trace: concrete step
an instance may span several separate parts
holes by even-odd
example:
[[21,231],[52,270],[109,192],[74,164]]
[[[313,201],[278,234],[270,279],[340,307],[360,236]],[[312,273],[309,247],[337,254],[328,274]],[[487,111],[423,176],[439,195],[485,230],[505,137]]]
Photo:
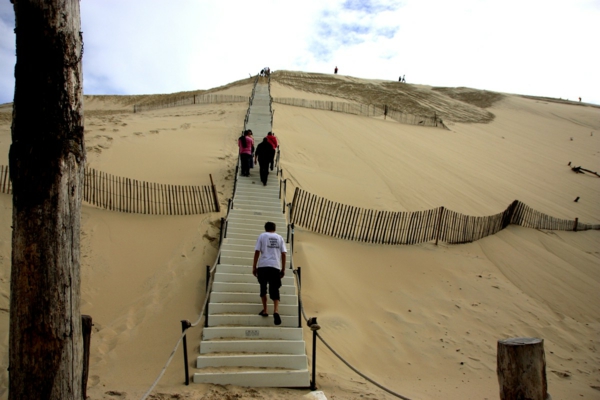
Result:
[[270,215],[262,216],[238,216],[240,215],[229,216],[227,222],[228,227],[237,227],[250,229],[254,229],[261,232],[261,233],[265,231],[264,226],[266,222],[272,222],[276,224],[276,230],[283,232],[287,231],[287,222],[283,214],[279,214],[279,216]]
[[[253,263],[254,251],[249,252],[241,251],[222,251],[220,259],[220,262],[224,264],[248,266],[251,267]],[[290,261],[290,257],[286,257],[285,267],[289,269]]]
[[[259,291],[250,293],[242,292],[211,292],[210,301],[216,303],[248,303],[260,306],[262,304],[259,295]],[[297,306],[298,303],[296,294],[282,294],[280,290],[280,306],[285,304]],[[268,298],[268,306],[272,311],[272,301]],[[257,309],[260,310],[260,307]]]
[[[238,177],[237,187],[245,189],[238,194],[255,193],[270,194],[268,195],[279,197],[279,192],[283,187],[283,182],[280,182],[281,177],[276,173],[275,168],[272,172],[269,168],[269,172],[267,186],[264,186],[260,180],[260,169],[256,164],[255,167],[251,169],[251,177]],[[256,174],[252,173],[256,172]]]
[[310,377],[308,369],[298,370],[264,369],[246,370],[236,368],[231,371],[195,373],[193,376],[193,383],[209,383],[223,385],[233,385],[247,387],[291,387],[306,388],[310,386]]
[[233,204],[233,209],[247,209],[247,205],[251,205],[262,206],[262,208],[253,209],[253,211],[261,211],[264,207],[269,206],[273,211],[273,215],[278,213],[283,217],[283,203],[276,197],[271,198],[267,197],[255,196],[250,197],[248,196],[237,196]]
[[[216,271],[219,273],[243,274],[251,274],[251,267],[242,265],[222,264],[218,264]],[[288,275],[293,277],[293,271],[288,267],[285,272],[285,276],[287,279]]]
[[[255,315],[262,310],[262,304],[240,303],[215,303],[211,302],[209,305],[209,315],[224,314],[236,314]],[[298,317],[298,306],[291,304],[279,304],[279,312],[280,316],[284,315]],[[269,316],[272,316],[273,305],[268,306]],[[268,318],[267,316],[262,318]]]
[[[267,182],[267,186],[263,186],[260,180],[256,183],[250,184],[245,184],[243,180],[240,179],[238,182],[236,193],[234,200],[237,200],[241,197],[261,197],[270,199],[275,200],[273,199],[281,200],[279,197],[279,185],[275,176],[270,173]],[[260,179],[258,176],[257,179]]]
[[[255,245],[255,241],[253,241],[247,240],[248,243],[240,244],[223,243],[222,246],[222,251],[230,250],[237,251],[243,251],[247,252],[254,253]],[[287,247],[288,243],[286,243]]]
[[230,226],[227,230],[227,239],[239,239],[253,241],[254,241],[255,244],[259,235],[259,233],[251,233],[251,231],[247,231],[241,232]]
[[257,353],[280,354],[287,354],[306,355],[305,344],[303,340],[269,340],[265,339],[245,340],[215,340],[202,341],[200,344],[200,354],[229,353]]
[[[260,287],[258,282],[254,283],[241,283],[219,282],[214,282],[212,288],[212,292],[225,292],[248,293],[259,294]],[[287,295],[296,295],[296,291],[295,286],[282,285],[279,289],[280,295],[284,294]]]
[[[229,218],[235,218],[248,219],[252,220],[253,218],[258,220],[267,218],[267,222],[269,218],[278,219],[283,219],[285,222],[286,216],[282,210],[271,211],[253,210],[240,210],[232,209],[229,214]],[[272,222],[277,222],[276,220]]]
[[[238,314],[214,314],[216,315],[209,314],[208,323],[209,326],[239,326],[256,327],[275,326],[273,316],[269,314],[269,317],[263,317],[258,315]],[[284,327],[298,327],[298,317],[282,315],[280,315],[282,322],[279,326]],[[209,312],[210,314],[210,307]]]
[[[238,273],[224,273],[216,272],[214,283],[223,283],[227,282],[234,283],[257,283],[257,278],[251,273],[236,274]],[[283,286],[294,286],[295,283],[294,276],[286,271],[286,275],[281,280]],[[251,271],[251,266],[246,268]]]
[[239,202],[241,203],[234,202],[233,208],[237,210],[246,210],[259,211],[275,213],[281,210],[282,215],[283,213],[283,209],[280,205],[275,206],[268,204],[256,204],[245,202]]
[[[256,227],[251,224],[244,224],[246,225],[238,224],[231,224],[227,226],[226,235],[227,238],[231,237],[231,233],[251,234],[255,235],[257,239],[259,235],[265,232],[264,227],[261,229]],[[282,236],[282,237],[287,236],[287,224],[280,227],[277,226],[276,222],[276,232]]]
[[271,202],[267,201],[243,200],[236,200],[233,205],[233,209],[250,210],[270,210],[274,212],[283,211],[282,204],[276,201]]
[[222,246],[250,246],[254,249],[258,235],[256,238],[252,239],[242,239],[228,238],[224,238]]
[[303,340],[303,335],[302,328],[261,327],[261,328],[231,327],[204,327],[202,333],[203,340],[220,339],[268,339],[291,340]]
[[248,204],[263,205],[273,207],[273,209],[277,210],[281,208],[282,210],[282,202],[276,197],[271,198],[271,197],[257,195],[255,196],[236,196],[234,203],[234,208],[241,204]]
[[233,355],[202,355],[197,357],[196,368],[225,367],[244,367],[267,368],[284,368],[298,370],[307,369],[308,365],[307,355],[285,354],[247,354],[243,355],[235,354]]

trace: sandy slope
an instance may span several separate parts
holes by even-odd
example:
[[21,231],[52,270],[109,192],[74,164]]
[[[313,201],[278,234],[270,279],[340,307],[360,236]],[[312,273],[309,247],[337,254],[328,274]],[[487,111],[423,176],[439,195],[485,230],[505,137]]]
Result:
[[[554,399],[600,398],[600,373],[600,232],[546,232],[512,226],[497,235],[466,245],[376,246],[334,239],[296,229],[295,265],[302,267],[304,303],[308,316],[318,316],[323,337],[355,367],[395,391],[414,399],[494,399],[499,395],[495,369],[496,340],[514,336],[544,337],[550,393]],[[600,180],[591,176],[575,174],[565,165],[569,162],[600,171],[600,109],[506,95],[494,98],[491,108],[475,110],[472,103],[464,103],[459,110],[473,110],[469,115],[493,115],[490,123],[469,124],[451,116],[458,96],[475,103],[478,95],[465,90],[439,91],[427,98],[433,88],[406,86],[418,103],[435,103],[452,131],[414,127],[377,119],[276,105],[274,129],[281,142],[284,177],[288,178],[288,201],[295,185],[335,201],[373,209],[413,211],[443,206],[471,215],[488,215],[501,211],[516,198],[549,215],[596,223],[600,221]],[[121,214],[84,206],[82,218],[82,312],[92,315],[95,321],[89,393],[93,399],[138,399],[159,373],[178,337],[181,319],[194,320],[203,300],[205,265],[213,264],[219,217],[216,213],[182,218]],[[161,183],[205,184],[212,173],[224,204],[231,192],[236,138],[242,127],[246,104],[191,106],[131,114],[132,100],[118,96],[86,99],[86,143],[89,166],[120,176]],[[156,390],[156,398],[220,399],[225,398],[302,398],[308,390],[226,388],[207,385],[183,386],[181,349]],[[317,383],[330,399],[390,399],[395,398],[358,377],[320,344]],[[0,343],[3,371],[7,365],[11,203],[9,195],[0,195]],[[392,83],[343,77],[335,92],[320,94],[312,83],[300,91],[302,79],[295,78],[294,88],[274,81],[272,96],[334,100],[346,86],[342,101],[351,101],[357,92],[366,98],[381,89],[389,91]],[[0,152],[7,154],[10,141],[10,123],[0,121]],[[219,89],[221,93],[247,95],[252,88],[244,82]],[[190,331],[189,357],[196,355],[200,330]],[[0,374],[0,388],[6,388],[7,372]]]

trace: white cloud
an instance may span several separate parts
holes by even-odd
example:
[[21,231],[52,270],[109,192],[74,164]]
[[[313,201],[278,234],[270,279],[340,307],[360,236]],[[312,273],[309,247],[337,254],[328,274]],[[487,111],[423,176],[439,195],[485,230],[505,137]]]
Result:
[[[183,0],[168,2],[161,0],[85,0],[81,4],[85,48],[84,61],[84,90],[86,94],[122,94],[163,93],[216,87],[254,74],[264,67],[332,73],[337,64],[340,74],[394,80],[405,73],[408,82],[442,86],[465,86],[498,91],[576,99],[579,95],[586,101],[600,102],[600,81],[597,75],[595,39],[600,36],[600,6],[593,0],[455,0],[414,0],[392,1],[342,0],[329,1],[309,0],[299,3],[282,0],[264,0],[259,3],[240,0],[227,2]],[[0,19],[0,102],[12,101],[14,58],[14,33],[4,17]],[[0,7],[0,16],[8,14],[12,17],[12,7],[4,2]]]

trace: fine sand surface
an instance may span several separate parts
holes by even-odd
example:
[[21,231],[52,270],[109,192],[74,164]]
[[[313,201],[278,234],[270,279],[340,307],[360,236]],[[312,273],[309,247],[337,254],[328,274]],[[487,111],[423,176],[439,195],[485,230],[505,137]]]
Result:
[[[512,226],[499,233],[471,244],[449,245],[382,246],[341,240],[295,228],[294,266],[302,266],[302,296],[307,316],[317,316],[323,338],[355,368],[395,392],[412,399],[497,399],[496,344],[499,339],[522,336],[544,338],[549,391],[555,399],[599,399],[600,391],[600,231],[572,232],[542,231]],[[388,104],[410,98],[409,109],[434,108],[451,130],[403,125],[393,121],[274,104],[275,114],[273,130],[279,138],[288,202],[296,186],[339,203],[380,210],[415,211],[442,206],[468,215],[496,215],[516,199],[550,216],[600,224],[600,180],[592,175],[572,173],[567,162],[595,171],[600,171],[600,108],[468,89],[445,89],[328,75],[285,72],[273,74],[272,97],[377,103],[377,93]],[[84,205],[82,215],[82,312],[94,318],[88,395],[93,399],[139,399],[152,383],[167,360],[181,333],[180,320],[196,321],[204,298],[205,267],[214,263],[222,213],[187,216],[152,216],[112,212]],[[242,128],[248,103],[230,103],[169,108],[133,114],[133,103],[154,101],[152,97],[86,96],[85,132],[89,166],[114,175],[152,182],[180,185],[206,185],[212,174],[223,206],[230,197],[237,154],[236,140]],[[309,390],[183,385],[183,359],[180,348],[151,399],[301,399]],[[319,342],[316,383],[329,399],[395,399],[352,371]],[[0,194],[0,398],[6,398],[7,382],[12,202],[9,195]],[[10,132],[9,106],[0,108],[0,153],[7,166]],[[247,80],[208,92],[249,96],[252,88]],[[199,328],[189,330],[188,353],[191,361],[198,354]],[[306,331],[307,352],[312,353],[311,333]]]

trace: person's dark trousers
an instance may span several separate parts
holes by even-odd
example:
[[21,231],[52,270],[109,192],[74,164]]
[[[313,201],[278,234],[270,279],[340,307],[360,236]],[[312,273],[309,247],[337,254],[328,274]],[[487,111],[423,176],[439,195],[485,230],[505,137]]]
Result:
[[270,169],[273,170],[274,166],[275,153],[274,152],[272,159],[271,157],[270,165]]
[[240,154],[241,160],[241,172],[242,176],[248,176],[250,171],[250,167],[251,157],[253,157],[249,154]]
[[259,159],[260,173],[260,177],[261,181],[265,186],[267,183],[269,172],[269,164],[270,164],[268,160],[265,162],[261,162]]

